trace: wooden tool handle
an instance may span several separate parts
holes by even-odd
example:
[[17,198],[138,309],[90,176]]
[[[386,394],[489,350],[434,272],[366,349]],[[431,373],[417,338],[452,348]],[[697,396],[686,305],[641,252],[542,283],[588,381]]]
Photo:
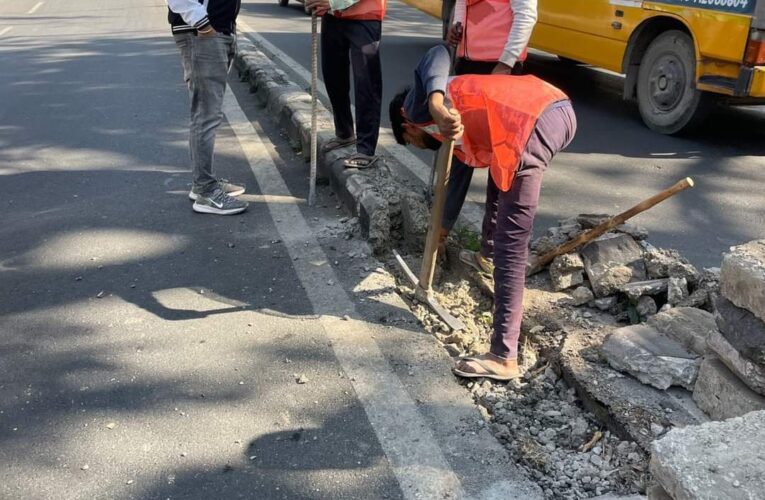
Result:
[[556,257],[570,252],[616,227],[638,214],[647,210],[674,195],[684,190],[694,186],[694,182],[690,177],[686,177],[672,186],[641,202],[627,210],[611,218],[551,251],[531,261],[527,270],[527,276],[534,274],[542,269]]

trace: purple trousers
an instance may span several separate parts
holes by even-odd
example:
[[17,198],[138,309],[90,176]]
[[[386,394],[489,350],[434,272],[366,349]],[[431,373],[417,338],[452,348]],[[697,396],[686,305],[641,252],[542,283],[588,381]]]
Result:
[[487,187],[485,214],[482,229],[481,254],[494,260],[495,308],[490,352],[499,357],[508,359],[517,358],[518,341],[523,313],[523,298],[526,266],[528,255],[528,245],[538,204],[543,174],[553,157],[570,143],[575,134],[577,123],[570,101],[564,101],[553,105],[541,115],[522,155],[520,166],[510,190],[506,192],[500,191],[490,177]]

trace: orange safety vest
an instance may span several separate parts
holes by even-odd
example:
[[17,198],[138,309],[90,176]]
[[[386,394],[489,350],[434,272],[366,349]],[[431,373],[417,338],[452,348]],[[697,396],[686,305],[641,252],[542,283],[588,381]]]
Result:
[[[478,61],[499,61],[507,42],[508,36],[512,26],[513,14],[510,4],[510,0],[465,0],[465,26],[462,40],[458,47],[458,57]],[[522,61],[526,59],[527,52],[525,48],[518,60]]]
[[359,2],[344,10],[330,12],[333,16],[339,19],[354,20],[373,20],[382,21],[385,17],[387,6],[387,0],[360,0]]
[[[553,103],[568,99],[567,95],[552,85],[532,75],[517,76],[503,75],[464,75],[451,78],[447,88],[447,96],[455,110],[459,111],[464,128],[463,136],[455,145],[455,155],[468,166],[479,168],[489,168],[491,176],[498,188],[504,191],[510,190],[523,152],[539,117]],[[432,122],[417,125],[439,141],[443,140],[436,125]]]

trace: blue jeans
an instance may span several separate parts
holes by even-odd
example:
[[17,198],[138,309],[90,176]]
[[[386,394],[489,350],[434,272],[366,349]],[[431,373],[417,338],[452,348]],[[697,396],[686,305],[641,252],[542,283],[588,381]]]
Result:
[[235,36],[219,33],[211,37],[199,36],[192,32],[173,35],[180,50],[184,74],[184,79],[188,86],[191,104],[189,144],[193,175],[193,190],[203,196],[209,194],[218,187],[218,182],[213,173],[213,159],[216,131],[222,121],[222,105],[226,87],[227,76],[236,52]]

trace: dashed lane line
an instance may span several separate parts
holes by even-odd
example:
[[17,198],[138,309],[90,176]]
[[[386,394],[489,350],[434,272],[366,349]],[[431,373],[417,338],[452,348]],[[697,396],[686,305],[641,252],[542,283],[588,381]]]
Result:
[[[341,285],[335,270],[328,264],[331,260],[324,252],[303,216],[297,204],[273,203],[269,201],[268,206],[272,219],[289,254],[293,259],[293,265],[323,329],[330,340],[336,357],[352,384],[397,479],[405,498],[409,500],[426,498],[451,499],[464,498],[460,482],[446,460],[431,430],[418,410],[414,402],[380,350],[370,331],[355,309],[353,302]],[[259,186],[264,194],[285,199],[292,195],[272,160],[268,148],[242,110],[232,92],[227,92],[224,100],[223,111],[239,142]]]

